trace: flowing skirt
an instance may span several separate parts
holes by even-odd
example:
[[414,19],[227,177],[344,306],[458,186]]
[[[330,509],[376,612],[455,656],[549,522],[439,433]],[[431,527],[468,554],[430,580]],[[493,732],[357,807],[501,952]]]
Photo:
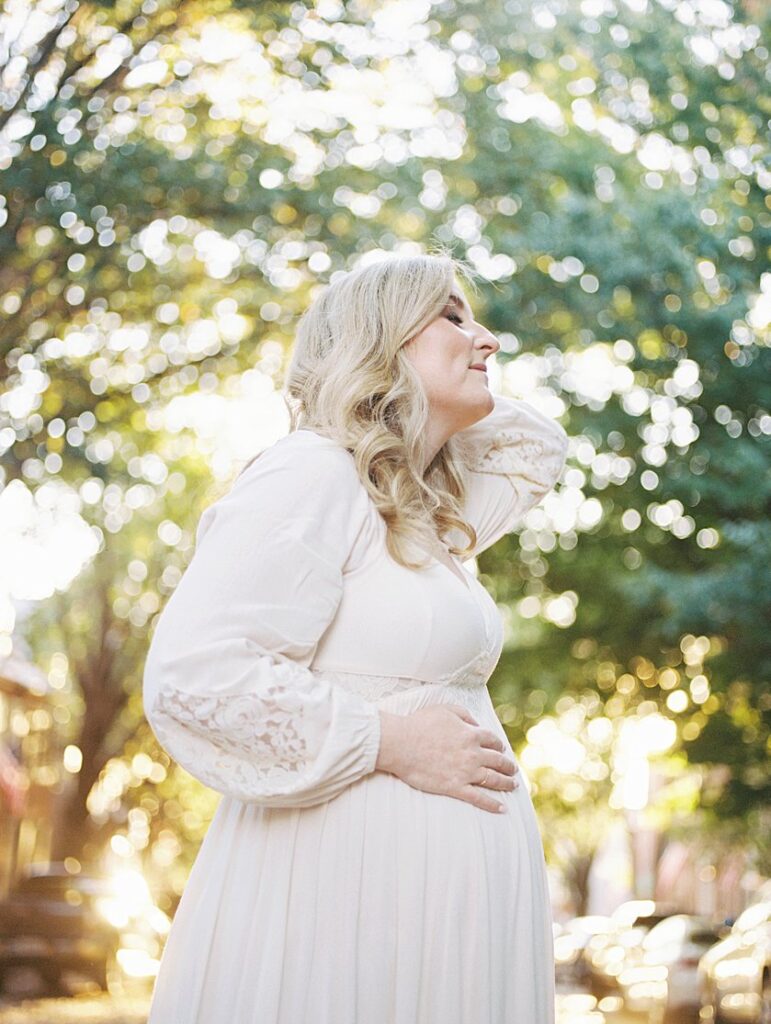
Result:
[[[359,780],[327,803],[307,808],[269,808],[223,797],[203,842],[176,913],[156,981],[148,1024],[553,1024],[555,1011],[553,945],[550,906],[542,843],[523,768],[519,770],[520,787],[510,792],[488,791],[508,805],[506,813],[492,813],[455,798],[416,790],[393,776],[378,771]],[[512,752],[485,687],[422,685],[408,688],[376,700],[381,709],[402,715],[438,701],[465,705],[480,724],[496,732]]]

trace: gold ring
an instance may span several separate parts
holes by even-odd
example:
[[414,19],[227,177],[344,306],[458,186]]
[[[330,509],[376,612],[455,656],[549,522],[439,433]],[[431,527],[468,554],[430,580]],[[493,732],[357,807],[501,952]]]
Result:
[[485,768],[485,775],[482,781],[478,784],[483,787],[486,783],[487,777],[489,773],[489,768]]

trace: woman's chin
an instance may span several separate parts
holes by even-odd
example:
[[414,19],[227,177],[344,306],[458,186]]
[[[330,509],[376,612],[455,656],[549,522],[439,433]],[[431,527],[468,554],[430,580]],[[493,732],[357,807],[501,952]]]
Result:
[[487,388],[483,397],[482,404],[484,408],[483,416],[489,414],[494,409],[495,401],[493,394]]
[[483,419],[493,411],[495,404],[494,396],[489,392],[487,392],[487,398],[483,397],[477,402],[475,402],[473,408],[469,408],[464,424],[460,429],[464,429]]

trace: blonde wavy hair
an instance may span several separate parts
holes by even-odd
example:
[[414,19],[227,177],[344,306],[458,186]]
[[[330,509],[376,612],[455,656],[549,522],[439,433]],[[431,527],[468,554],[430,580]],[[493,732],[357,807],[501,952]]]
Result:
[[290,415],[290,433],[303,426],[331,438],[352,453],[359,476],[387,526],[386,545],[391,556],[406,568],[424,568],[429,561],[412,561],[407,551],[411,544],[430,552],[447,531],[455,527],[470,539],[466,547],[448,546],[448,550],[460,557],[469,557],[477,540],[474,528],[461,517],[466,492],[464,467],[471,452],[458,434],[449,438],[422,473],[429,409],[422,382],[402,347],[442,312],[452,292],[463,294],[457,280],[462,279],[474,287],[472,270],[446,250],[425,254],[388,256],[334,277],[300,317],[283,393]]

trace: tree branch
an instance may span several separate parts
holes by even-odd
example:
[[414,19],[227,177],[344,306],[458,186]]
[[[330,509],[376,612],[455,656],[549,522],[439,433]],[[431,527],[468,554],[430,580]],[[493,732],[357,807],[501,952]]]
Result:
[[47,63],[65,29],[70,25],[80,8],[79,5],[70,11],[63,22],[54,28],[44,37],[39,46],[34,62],[28,62],[27,77],[23,87],[17,98],[8,109],[0,113],[0,132],[3,129],[19,108],[26,100],[32,88],[36,75]]

